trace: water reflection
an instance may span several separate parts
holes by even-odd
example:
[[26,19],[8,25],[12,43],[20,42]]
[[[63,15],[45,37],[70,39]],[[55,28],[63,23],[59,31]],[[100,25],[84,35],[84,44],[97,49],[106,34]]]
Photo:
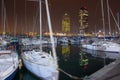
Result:
[[34,75],[30,72],[23,66],[21,70],[18,71],[14,79],[12,80],[43,80],[39,78]]
[[80,66],[81,66],[85,69],[87,69],[87,64],[88,66],[89,61],[88,57],[86,53],[81,51],[79,54],[80,54],[80,58],[79,62]]
[[[84,50],[79,47],[81,46],[75,45],[58,45],[56,48],[58,59],[59,67],[66,72],[72,75],[79,77],[83,77],[87,75],[88,76],[93,73],[95,72],[104,66],[104,59],[102,58],[96,57],[83,51]],[[13,80],[42,80],[38,78],[32,74],[23,66],[21,70],[19,71],[18,72]],[[61,72],[60,72],[59,76],[59,80],[73,80],[73,79]],[[106,64],[110,64],[108,63],[112,62],[112,60],[106,59]],[[45,48],[45,52],[46,51],[52,50],[49,48]],[[98,54],[93,54],[96,55],[98,56]],[[90,53],[90,51],[88,52]],[[101,54],[103,54],[102,52]],[[83,63],[82,61],[83,59]]]
[[69,60],[70,52],[70,46],[68,45],[63,45],[62,47],[62,51],[61,49],[63,57],[65,60],[66,62],[68,58]]
[[110,52],[99,51],[87,49],[82,48],[84,49],[81,50],[90,54],[95,57],[108,58],[112,59],[116,59],[120,58],[120,53]]

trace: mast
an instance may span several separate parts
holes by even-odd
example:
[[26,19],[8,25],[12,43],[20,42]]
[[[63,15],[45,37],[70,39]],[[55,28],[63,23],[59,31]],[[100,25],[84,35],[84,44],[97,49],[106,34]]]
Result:
[[40,13],[39,18],[40,20],[39,19],[40,23],[40,49],[42,52],[42,7],[41,0],[39,0],[39,13]]
[[54,41],[53,36],[52,27],[51,23],[49,10],[48,5],[48,0],[45,0],[46,8],[47,15],[48,25],[50,33],[50,38],[52,45],[53,59],[54,57],[56,66],[58,66],[57,59],[57,55],[56,54]]
[[26,0],[25,1],[25,6],[24,4],[25,8],[25,15],[24,13],[25,17],[25,31],[23,28],[23,34],[25,32],[26,34],[27,30],[27,20],[26,16],[27,18],[26,13]]
[[5,28],[6,16],[6,10],[4,0],[2,0],[2,7],[1,5],[2,9],[2,15],[1,13],[2,19],[2,24],[3,30],[2,28],[3,32],[3,36],[5,33]]
[[6,17],[6,10],[4,0],[2,0],[2,25],[3,29],[1,30],[3,30],[3,34],[5,34],[5,23],[6,19],[5,21]]
[[6,7],[4,7],[4,32],[6,33],[5,29],[6,25]]
[[104,41],[105,39],[105,25],[104,14],[103,1],[104,0],[101,0],[101,5],[102,13],[102,17],[103,27],[104,37]]
[[120,21],[119,18],[120,17],[118,12],[117,14],[118,26],[118,28],[120,23],[118,22]]
[[17,22],[16,24],[17,21],[16,14],[16,10],[15,6],[16,8],[15,4],[15,0],[14,1],[14,22],[15,20],[14,29],[14,38],[16,35],[16,28]]
[[111,31],[110,18],[110,13],[109,4],[108,0],[107,1],[107,7],[108,19],[109,30],[109,34],[111,37]]
[[2,12],[1,16],[2,20],[1,19],[2,23],[2,28],[4,26],[3,23],[3,22],[4,10],[3,12],[4,8],[3,10],[4,2],[5,1],[1,0],[1,11],[2,9],[1,13]]

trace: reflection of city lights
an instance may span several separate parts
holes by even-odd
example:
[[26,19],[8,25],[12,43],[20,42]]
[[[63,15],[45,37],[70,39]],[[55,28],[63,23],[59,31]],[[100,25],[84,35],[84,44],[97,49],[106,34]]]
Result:
[[56,33],[57,36],[66,36],[66,33]]
[[98,31],[101,32],[101,30]]
[[6,32],[3,32],[3,34],[6,34]]
[[97,36],[100,37],[104,37],[105,32],[102,32],[100,29],[97,33]]

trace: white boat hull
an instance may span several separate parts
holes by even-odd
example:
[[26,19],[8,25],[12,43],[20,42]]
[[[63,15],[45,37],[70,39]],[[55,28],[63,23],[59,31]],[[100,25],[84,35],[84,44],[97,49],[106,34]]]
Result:
[[93,44],[83,44],[82,47],[87,49],[96,50],[108,52],[120,53],[120,45],[116,43],[110,42],[98,42],[100,43],[95,45]]
[[[12,54],[12,52],[5,50],[7,51],[0,51],[1,56],[0,57],[0,64],[3,64],[1,65],[0,66],[0,80],[12,80],[14,76],[17,71],[18,67],[18,55],[17,54],[13,52]],[[6,52],[7,54],[8,54],[10,55],[6,55]],[[7,52],[11,52],[10,53],[7,53]],[[4,52],[4,54],[1,53]],[[11,55],[12,55],[12,56],[11,57]]]
[[43,79],[44,80],[58,80],[58,73],[59,73],[56,67],[51,66],[47,65],[41,64],[36,63],[30,60],[29,61],[29,57],[28,59],[23,55],[22,54],[22,59],[25,66],[29,71],[38,77]]

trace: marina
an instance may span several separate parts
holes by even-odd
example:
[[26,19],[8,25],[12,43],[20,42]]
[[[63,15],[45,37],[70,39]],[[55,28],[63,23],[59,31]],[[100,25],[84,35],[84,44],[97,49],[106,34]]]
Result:
[[[20,1],[14,0],[0,0],[1,7],[0,8],[1,12],[0,21],[0,80],[119,80],[120,78],[120,33],[119,20],[120,16],[119,11],[120,13],[119,5],[119,1],[117,0],[114,2],[118,5],[114,5],[112,1],[104,0],[91,0],[93,1],[85,0],[84,1],[78,0],[73,1],[61,0],[58,1],[54,0],[18,0]],[[94,6],[92,2],[96,3]]]
[[[106,66],[114,61],[114,59],[110,59],[106,58],[105,62],[103,58],[95,57],[88,53],[84,54],[86,55],[88,59],[88,63],[87,65],[85,64],[81,65],[80,62],[81,57],[80,55],[81,49],[79,45],[68,45],[70,46],[62,45],[58,45],[56,48],[57,52],[59,52],[58,55],[58,62],[60,66],[59,68],[63,70],[69,74],[73,76],[74,76],[78,77],[82,79],[86,76],[88,76],[102,68],[106,65]],[[23,66],[25,65],[23,65],[21,70],[18,71],[14,79],[12,80],[29,80],[27,79],[32,80],[43,80],[41,79],[40,79],[34,75]],[[70,77],[62,72],[60,72],[59,79],[60,80],[74,80],[74,78]],[[50,48],[42,48],[46,51],[50,50]],[[62,51],[62,47],[63,49],[65,51]],[[62,53],[63,52],[65,53]]]

